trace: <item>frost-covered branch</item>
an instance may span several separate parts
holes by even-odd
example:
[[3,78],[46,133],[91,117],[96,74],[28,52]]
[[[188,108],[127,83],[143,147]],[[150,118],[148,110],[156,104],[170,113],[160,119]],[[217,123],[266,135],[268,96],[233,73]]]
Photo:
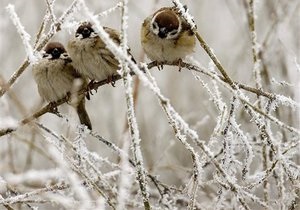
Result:
[[259,54],[259,45],[257,39],[257,35],[255,25],[256,27],[255,20],[256,18],[255,13],[255,9],[254,4],[255,6],[255,0],[246,0],[247,12],[248,21],[248,25],[250,33],[251,38],[252,50],[253,63],[254,63],[253,71],[255,80],[256,88],[260,89],[262,88],[261,79],[261,61],[258,54]]
[[196,25],[193,18],[189,12],[188,13],[188,8],[182,4],[179,0],[172,0],[172,1],[176,8],[177,7],[180,13],[185,19],[189,25],[190,25],[192,30],[196,30]]
[[30,43],[31,36],[26,32],[23,25],[22,25],[20,20],[17,14],[16,14],[14,6],[11,4],[9,4],[6,8],[13,22],[13,23],[17,29],[18,32],[23,42],[25,49],[26,53],[30,63],[35,63],[37,60],[37,58]]
[[290,131],[290,132],[294,133],[298,135],[300,135],[300,130],[297,129],[286,124],[279,120],[275,117],[268,114],[264,112],[258,108],[252,105],[251,103],[244,99],[240,99],[241,101],[252,109],[256,112],[263,116],[267,118],[276,124],[280,127]]
[[123,2],[118,2],[116,5],[106,10],[105,11],[98,14],[96,15],[100,17],[105,17],[107,16],[116,10],[119,9],[123,8]]
[[22,202],[26,203],[26,199],[30,198],[34,196],[41,195],[44,193],[50,192],[54,192],[68,188],[68,185],[60,184],[56,184],[51,186],[39,189],[29,192],[22,194],[21,194],[14,196],[8,197],[10,198],[2,199],[0,201],[0,205],[10,204],[19,203],[19,202],[24,203]]
[[[168,99],[164,99],[159,101],[168,118],[169,122],[171,125],[174,131],[176,137],[184,146],[190,154],[193,162],[193,190],[191,198],[191,202],[189,204],[188,208],[190,209],[194,209],[195,203],[195,198],[197,191],[199,183],[201,180],[200,176],[201,174],[202,169],[199,156],[197,152],[196,153],[194,149],[187,141],[187,137],[185,133],[180,130],[182,129],[176,118],[176,113],[173,113],[172,106],[171,108]],[[146,66],[145,65],[145,70],[148,77],[152,82],[152,83],[158,92],[160,90],[159,89],[154,78],[150,73]]]
[[54,9],[53,8],[55,0],[52,0],[50,3],[49,0],[46,0],[47,7],[48,13],[49,11],[50,21],[54,24],[56,24],[56,17],[54,13]]
[[[81,168],[80,164],[77,163],[77,162],[67,155],[63,158],[67,161],[66,165],[71,166],[71,169],[75,171],[85,180],[87,184],[91,185],[95,190],[97,192],[105,199],[108,205],[114,209],[114,205],[109,197],[107,197],[101,188],[96,183],[100,177],[98,175],[101,175],[97,169],[97,168],[93,166],[87,157],[88,156],[83,156],[81,152],[76,152],[77,156],[78,154],[80,159],[81,158],[86,161],[89,166],[97,173],[98,173],[95,179],[90,175],[90,173],[89,169],[86,170]],[[44,131],[52,136],[52,138],[50,137],[45,136],[45,138],[51,146],[56,148],[56,150],[58,150],[60,154],[64,154],[65,153],[65,149],[67,145],[64,144],[64,142],[70,143],[62,136],[57,135],[57,134],[48,128],[41,124],[37,123],[35,123],[38,127]],[[73,172],[71,172],[70,177],[71,181],[75,185],[74,188],[78,189],[78,183],[81,183],[80,182],[73,180],[76,178],[72,176]],[[101,180],[104,186],[102,187],[106,187],[105,182],[104,180]],[[77,151],[76,147],[71,144],[73,148],[73,150]],[[72,187],[72,183],[70,183],[71,185]]]

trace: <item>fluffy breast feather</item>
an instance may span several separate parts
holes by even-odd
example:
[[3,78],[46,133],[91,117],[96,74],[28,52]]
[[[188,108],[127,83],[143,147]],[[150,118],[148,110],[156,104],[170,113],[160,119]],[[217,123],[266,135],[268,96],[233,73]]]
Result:
[[49,60],[44,58],[37,64],[33,66],[33,72],[34,78],[37,84],[39,93],[41,97],[50,102],[58,100],[64,97],[69,92],[71,92],[75,78],[74,73],[74,69],[69,62],[67,65],[63,59]]

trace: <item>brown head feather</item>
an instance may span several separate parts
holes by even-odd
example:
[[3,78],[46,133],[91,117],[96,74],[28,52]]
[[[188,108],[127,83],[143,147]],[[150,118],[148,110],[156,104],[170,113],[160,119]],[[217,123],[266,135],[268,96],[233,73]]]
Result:
[[63,45],[59,42],[49,42],[46,46],[44,50],[45,50],[46,53],[51,54],[51,53],[56,47],[57,51],[58,49],[60,53],[65,53],[66,51]]
[[155,20],[157,23],[159,27],[164,27],[168,29],[170,31],[175,30],[173,29],[178,29],[179,25],[179,21],[176,14],[171,10],[166,10],[162,12],[161,12],[156,16]]

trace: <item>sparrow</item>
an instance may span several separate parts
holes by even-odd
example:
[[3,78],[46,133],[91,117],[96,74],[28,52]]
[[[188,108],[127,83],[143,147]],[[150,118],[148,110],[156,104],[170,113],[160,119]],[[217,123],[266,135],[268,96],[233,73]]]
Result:
[[179,62],[188,55],[194,52],[196,42],[194,33],[189,25],[186,21],[180,14],[176,7],[164,7],[155,12],[151,15],[146,18],[143,23],[141,29],[141,43],[144,51],[150,60],[155,61],[159,64],[164,62],[171,63],[178,61]]
[[[80,87],[76,89],[81,89],[87,85],[87,80],[78,73],[72,65],[72,61],[68,55],[64,47],[61,43],[57,42],[49,42],[44,49],[43,57],[35,64],[33,66],[32,70],[34,79],[37,84],[39,95],[45,100],[49,102],[54,102],[67,96],[71,96],[75,92],[74,89],[76,82],[79,81],[80,83]],[[87,112],[85,108],[85,98],[84,94],[76,95],[76,100],[71,100],[70,105],[74,107],[76,110],[81,124],[86,125],[91,131],[92,126]]]
[[[119,62],[111,51],[106,48],[106,45],[103,41],[95,31],[92,24],[89,22],[83,22],[77,29],[75,34],[75,38],[73,38],[68,42],[67,49],[69,54],[73,61],[73,65],[75,66],[79,73],[87,77],[92,81],[96,80],[101,81],[106,79],[114,85],[112,82],[113,75],[118,75],[117,71],[119,68]],[[118,45],[120,45],[120,33],[116,30],[107,27],[103,27],[105,31],[109,34],[110,38]],[[130,54],[129,49],[128,52]]]

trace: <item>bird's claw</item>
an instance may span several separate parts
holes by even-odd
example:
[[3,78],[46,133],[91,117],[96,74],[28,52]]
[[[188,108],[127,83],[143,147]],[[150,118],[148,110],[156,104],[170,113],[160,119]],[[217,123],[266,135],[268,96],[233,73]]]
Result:
[[109,77],[108,75],[107,82],[107,83],[113,85],[111,86],[115,87],[115,83],[114,78],[113,80],[114,75],[110,75]]

